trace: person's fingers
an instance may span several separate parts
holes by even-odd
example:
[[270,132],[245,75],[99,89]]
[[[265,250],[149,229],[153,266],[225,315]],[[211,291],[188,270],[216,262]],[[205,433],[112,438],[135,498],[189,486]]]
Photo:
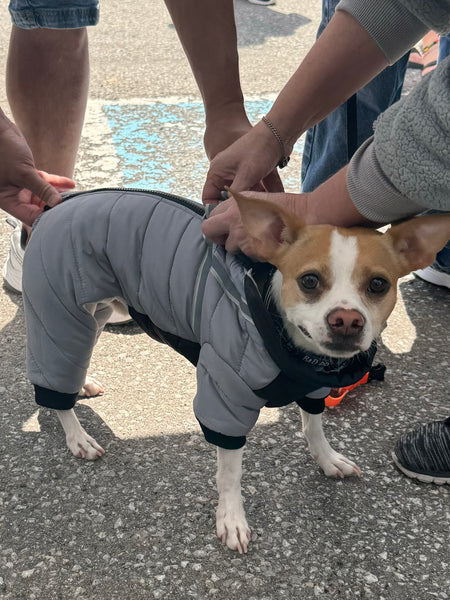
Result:
[[248,175],[241,172],[238,172],[232,182],[229,186],[230,187],[237,192],[241,192],[247,190],[264,191],[264,187],[261,181],[254,181],[253,178],[249,178]]
[[275,169],[269,173],[263,180],[264,187],[267,192],[284,192],[284,187],[278,171],[279,170]]
[[227,181],[212,175],[211,170],[208,172],[202,193],[202,202],[204,205],[212,203],[218,203],[221,199],[221,193],[223,190],[225,185],[229,185],[232,181]]
[[48,183],[45,180],[38,172],[33,169],[27,169],[26,173],[22,173],[20,180],[21,187],[28,190],[46,204],[50,206],[53,206],[57,204],[61,201],[61,196],[58,190]]
[[231,254],[235,254],[239,252],[241,249],[240,245],[236,239],[230,235],[226,238],[224,245],[227,252]]
[[23,186],[29,190],[45,204],[52,207],[61,202],[61,192],[75,188],[75,182],[69,178],[62,176],[47,173],[44,171],[39,171],[29,170],[23,178]]
[[55,187],[59,191],[66,191],[70,190],[74,188],[76,184],[73,180],[67,177],[48,173],[44,171],[38,170],[38,174],[48,183]]
[[202,232],[207,238],[211,240],[218,245],[222,245],[227,238],[229,231],[229,222],[223,218],[223,213],[222,213],[215,216],[211,216],[202,223]]
[[[257,190],[264,191],[265,188],[261,180],[257,179],[247,168],[239,167],[236,172],[230,173],[223,175],[218,174],[218,170],[212,162],[207,175],[202,194],[202,199],[203,205],[221,200],[221,194],[226,186],[232,187],[235,191],[252,190]],[[278,187],[282,184],[280,180]],[[275,185],[276,179],[273,179]]]
[[[218,245],[223,245],[226,241],[226,247],[230,252],[232,250],[237,251],[238,247],[235,236],[236,229],[241,226],[240,214],[236,202],[231,196],[229,199],[221,202],[214,208],[209,217],[202,223],[202,231],[204,235]],[[268,196],[267,192],[259,191],[245,191],[241,194],[258,199],[264,199]]]
[[42,208],[36,205],[28,204],[30,205],[17,205],[11,213],[12,214],[23,223],[31,227],[36,219],[42,212]]
[[230,198],[223,200],[220,202],[216,204],[216,205],[210,214],[210,216],[217,216],[223,213],[228,212],[235,203],[235,201],[231,196]]
[[26,187],[34,194],[39,197],[42,202],[50,207],[57,205],[62,200],[60,192],[54,187],[46,182],[42,182],[41,184],[33,187],[30,185]]

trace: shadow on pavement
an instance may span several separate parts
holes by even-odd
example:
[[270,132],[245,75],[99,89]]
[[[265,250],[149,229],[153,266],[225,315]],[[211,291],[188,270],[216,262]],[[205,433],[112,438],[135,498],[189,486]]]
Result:
[[[389,454],[397,436],[417,423],[444,416],[449,372],[442,367],[448,359],[448,343],[443,340],[442,322],[448,310],[446,293],[414,279],[401,286],[404,302],[418,334],[410,353],[399,356],[381,346],[379,356],[388,366],[386,382],[367,385],[348,395],[338,408],[325,413],[325,431],[333,447],[356,461],[363,470],[363,477],[337,481],[324,478],[305,449],[298,412],[293,406],[280,410],[278,421],[257,426],[249,437],[244,460],[243,489],[248,520],[252,530],[252,542],[248,556],[240,557],[223,547],[215,535],[215,453],[198,431],[184,433],[118,436],[95,411],[95,399],[76,408],[82,424],[108,451],[102,459],[92,463],[75,459],[69,454],[55,415],[34,405],[31,388],[24,376],[23,314],[20,305],[14,318],[1,332],[2,347],[12,354],[16,366],[8,376],[8,385],[0,391],[2,402],[0,484],[1,517],[0,590],[4,600],[43,598],[58,599],[80,598],[113,599],[167,598],[174,599],[219,597],[256,599],[325,597],[330,598],[424,599],[446,588],[448,571],[440,566],[448,561],[448,488],[414,483],[395,471]],[[129,431],[139,424],[140,408],[134,407],[132,394],[124,392],[110,410],[125,412]],[[148,341],[144,334],[120,337],[126,348]],[[178,408],[170,390],[156,388],[157,395],[166,394],[165,405],[173,403],[174,416]],[[103,350],[113,354],[119,341],[115,336]],[[424,564],[433,577],[424,579]],[[100,401],[108,406],[108,390]]]

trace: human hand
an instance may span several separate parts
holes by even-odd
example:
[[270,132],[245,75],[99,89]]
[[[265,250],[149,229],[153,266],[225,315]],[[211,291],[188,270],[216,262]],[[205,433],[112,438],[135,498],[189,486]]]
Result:
[[232,186],[236,191],[249,190],[276,192],[283,192],[283,186],[276,167],[280,158],[279,153],[279,145],[272,133],[265,125],[259,123],[224,150],[218,153],[211,161],[203,191],[202,198],[204,204],[219,202],[221,193],[225,186]]
[[[359,213],[352,201],[347,186],[347,167],[344,167],[312,192],[299,194],[287,193],[279,193],[243,192],[243,196],[249,196],[258,200],[270,200],[279,204],[288,212],[295,214],[306,225],[328,224],[343,227],[364,226],[379,227],[382,223],[374,223],[367,219]],[[253,239],[244,228],[236,201],[231,198],[218,204],[211,213],[208,219],[203,222],[202,229],[204,235],[218,245],[222,245],[231,253],[241,252],[259,261],[263,258],[258,253],[258,240]],[[260,219],[260,238],[273,237],[279,224],[279,219],[273,218],[266,211],[266,219]]]
[[[31,226],[36,218],[41,214],[46,205],[37,194],[26,188],[19,189],[11,185],[8,190],[0,191],[0,208],[1,208],[27,225]],[[45,185],[45,187],[50,186],[57,196],[57,202],[50,205],[53,206],[61,201],[61,192],[75,188],[75,183],[70,179],[65,177],[47,173],[42,171],[36,171],[37,175]]]
[[0,153],[2,158],[0,162],[0,207],[26,224],[31,225],[36,218],[42,211],[45,205],[53,206],[61,201],[60,191],[73,188],[75,184],[71,179],[41,172],[36,170],[31,152],[25,139],[16,126],[7,119],[0,110]]
[[[228,252],[233,253],[242,252],[255,260],[265,260],[258,252],[258,240],[249,235],[243,225],[238,206],[234,197],[230,198],[219,203],[210,214],[209,218],[202,223],[202,231],[204,235],[215,243],[224,246]],[[268,200],[280,204],[286,211],[294,213],[307,222],[307,214],[306,203],[308,198],[306,194],[250,192],[246,191],[242,195],[261,200]],[[276,237],[274,231],[278,229],[280,222],[274,212],[273,219],[269,214],[265,214],[265,220],[261,222],[261,237]]]

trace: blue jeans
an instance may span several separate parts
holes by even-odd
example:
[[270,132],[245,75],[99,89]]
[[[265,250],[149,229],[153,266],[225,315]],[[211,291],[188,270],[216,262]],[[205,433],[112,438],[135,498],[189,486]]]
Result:
[[[438,262],[439,267],[450,273],[450,239],[444,248],[437,254],[436,259],[437,264]],[[438,63],[442,60],[450,55],[450,35],[445,36],[441,36],[439,40],[439,48]]]
[[436,257],[436,261],[441,269],[450,274],[450,240],[443,249],[438,253]]
[[[302,192],[308,192],[313,190],[347,164],[358,147],[373,134],[373,124],[377,117],[400,98],[404,78],[408,60],[409,52],[392,66],[387,68],[363,88],[321,122],[307,132],[304,149],[302,164]],[[322,19],[318,32],[319,37],[333,15],[339,0],[322,0]]]
[[439,48],[438,63],[448,56],[450,55],[450,35],[445,35],[447,36],[441,36],[439,40]]
[[99,19],[99,7],[98,0],[10,0],[9,10],[13,24],[22,29],[34,29],[38,28],[61,29],[75,29],[97,24]]

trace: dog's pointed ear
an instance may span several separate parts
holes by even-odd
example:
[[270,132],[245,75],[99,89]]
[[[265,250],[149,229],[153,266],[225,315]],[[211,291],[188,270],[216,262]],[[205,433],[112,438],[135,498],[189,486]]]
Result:
[[244,229],[251,238],[260,257],[267,262],[271,262],[282,244],[290,244],[298,238],[300,230],[305,226],[300,218],[286,210],[275,202],[246,196],[229,188],[226,188],[236,201],[240,212]]
[[450,238],[450,214],[435,214],[413,218],[391,227],[386,234],[391,238],[394,250],[399,258],[401,276],[405,275],[414,270],[423,268],[431,264],[434,260],[436,255],[446,244]]

